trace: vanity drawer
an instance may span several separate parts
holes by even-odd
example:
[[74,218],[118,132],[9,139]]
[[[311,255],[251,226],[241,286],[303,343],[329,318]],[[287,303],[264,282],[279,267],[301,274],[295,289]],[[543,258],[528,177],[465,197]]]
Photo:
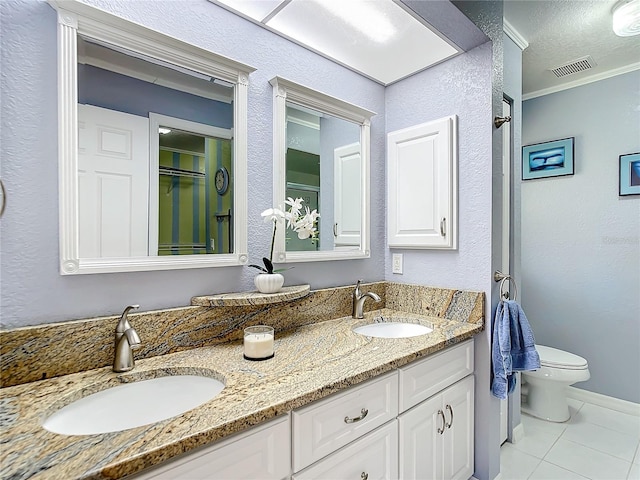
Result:
[[393,421],[366,435],[362,438],[304,470],[292,476],[292,480],[341,479],[351,479],[358,480],[362,479],[393,480],[398,478],[398,435],[397,422]]
[[398,398],[397,394],[398,382],[397,372],[394,371],[366,383],[294,411],[292,417],[293,471],[298,471],[396,417],[398,413]]
[[230,480],[256,479],[267,480],[280,480],[289,476],[290,470],[290,429],[288,415],[273,420],[244,432],[168,461],[133,477],[137,480],[207,480],[215,478]]
[[474,353],[473,340],[469,340],[460,344],[399,369],[400,402],[400,412],[404,412],[414,406],[468,375],[472,374],[474,369]]

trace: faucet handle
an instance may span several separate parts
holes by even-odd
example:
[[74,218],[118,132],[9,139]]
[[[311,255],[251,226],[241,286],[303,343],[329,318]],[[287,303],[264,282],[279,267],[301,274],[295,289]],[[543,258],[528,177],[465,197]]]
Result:
[[140,305],[130,305],[126,307],[121,315],[119,322],[116,328],[116,333],[124,333],[127,329],[131,328],[127,318],[129,312],[133,309],[138,309]]
[[353,297],[356,299],[360,297],[360,286],[362,281],[363,283],[363,279],[358,279],[353,293]]

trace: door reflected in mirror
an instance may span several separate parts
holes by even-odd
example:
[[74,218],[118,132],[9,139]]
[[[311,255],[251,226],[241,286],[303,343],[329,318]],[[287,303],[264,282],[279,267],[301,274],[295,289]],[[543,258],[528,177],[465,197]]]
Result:
[[233,179],[233,110],[234,86],[226,82],[138,54],[78,37],[78,120],[79,244],[80,258],[130,257],[176,255],[223,254],[233,253]]
[[286,197],[303,198],[305,206],[311,210],[317,209],[320,215],[318,226],[318,238],[301,240],[288,232],[285,241],[286,252],[334,250],[339,249],[359,249],[361,241],[361,184],[360,125],[346,120],[287,101],[286,106]]

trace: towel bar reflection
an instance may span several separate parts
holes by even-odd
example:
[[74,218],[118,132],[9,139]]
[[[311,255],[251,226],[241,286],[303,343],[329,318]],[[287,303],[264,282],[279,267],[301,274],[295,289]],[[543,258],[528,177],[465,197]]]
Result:
[[514,291],[513,300],[515,301],[517,298],[517,288],[516,283],[512,276],[508,274],[505,274],[498,270],[494,272],[494,282],[500,282],[499,290],[501,299],[504,300],[510,300],[510,293],[507,289],[505,292],[504,287],[506,282],[511,281],[513,286]]

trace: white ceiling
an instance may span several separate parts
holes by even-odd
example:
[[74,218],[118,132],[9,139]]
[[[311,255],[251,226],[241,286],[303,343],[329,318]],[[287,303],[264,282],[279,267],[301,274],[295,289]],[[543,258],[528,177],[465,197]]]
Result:
[[[459,53],[459,48],[439,34],[398,0],[209,0],[212,2],[383,84],[387,85],[425,69]],[[525,47],[523,53],[523,98],[530,98],[640,68],[640,36],[617,37],[612,30],[612,9],[618,0],[504,0],[505,31]],[[594,68],[558,78],[550,70],[588,55],[596,62]],[[380,15],[390,26],[391,33],[386,41],[381,40],[388,32],[376,29],[374,19],[367,18],[365,10],[371,6],[382,8]],[[357,12],[340,17],[328,6],[340,10],[353,9]],[[364,27],[358,27],[357,20],[363,21]]]
[[461,50],[399,4],[390,0],[209,0],[291,40],[356,71],[384,85],[390,84],[458,54]]
[[[504,0],[504,18],[528,44],[523,53],[523,97],[526,99],[628,71],[640,69],[640,36],[619,37],[612,31],[612,7],[616,4],[616,0]],[[596,62],[595,68],[558,78],[552,73],[550,69],[588,55]]]

